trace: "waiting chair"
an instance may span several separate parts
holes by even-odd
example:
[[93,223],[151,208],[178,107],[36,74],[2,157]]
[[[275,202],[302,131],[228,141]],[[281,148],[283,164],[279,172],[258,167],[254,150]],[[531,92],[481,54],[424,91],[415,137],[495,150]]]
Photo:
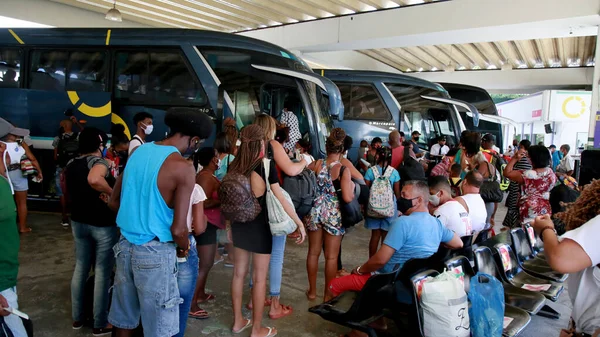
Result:
[[[531,319],[527,311],[516,307],[509,304],[505,304],[505,308],[504,317],[511,319],[510,324],[503,330],[503,336],[508,337],[512,337],[516,336],[522,332],[526,326],[530,323]],[[467,258],[463,256],[457,256],[444,262],[447,270],[457,272],[463,276],[464,283],[464,289],[466,293],[469,293],[470,287],[470,279],[475,276],[475,274]]]
[[478,245],[492,237],[491,235],[492,233],[492,228],[489,229],[480,231],[476,236],[474,240],[473,241],[473,245]]
[[512,306],[520,308],[531,314],[538,314],[545,304],[545,297],[541,294],[537,292],[533,292],[513,285],[507,282],[501,277],[495,262],[491,249],[485,246],[474,248],[475,266],[477,272],[481,272],[495,277],[503,283],[505,298],[505,303]]
[[527,234],[527,239],[529,243],[532,248],[534,254],[535,254],[536,258],[546,260],[546,257],[544,251],[544,247],[543,243],[539,237],[535,232],[532,226],[528,223],[523,226]]
[[549,289],[539,289],[539,293],[552,301],[556,301],[562,292],[564,287],[558,283],[536,277],[527,273],[520,267],[516,257],[510,246],[505,243],[494,245],[495,252],[494,256],[500,272],[500,276],[509,283],[517,287],[522,288],[527,285],[535,287],[545,287]]
[[394,272],[374,275],[368,280],[363,289],[359,292],[347,292],[343,293],[329,301],[310,308],[309,312],[314,313],[331,322],[364,332],[370,337],[378,337],[377,333],[374,328],[368,326],[373,322],[382,317],[384,313],[382,302],[388,301],[393,291],[392,287],[398,271]]
[[522,228],[516,228],[511,230],[512,242],[512,248],[516,256],[518,264],[527,272],[534,276],[556,282],[564,282],[568,275],[566,274],[561,274],[553,271],[547,261],[543,259],[535,258],[535,255],[525,232]]

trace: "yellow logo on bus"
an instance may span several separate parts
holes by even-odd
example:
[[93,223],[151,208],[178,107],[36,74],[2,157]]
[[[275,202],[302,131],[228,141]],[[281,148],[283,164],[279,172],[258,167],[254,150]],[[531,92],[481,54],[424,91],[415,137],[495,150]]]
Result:
[[[82,102],[77,108],[80,112],[87,116],[96,118],[108,116],[110,113],[111,117],[111,122],[115,124],[122,124],[125,128],[125,133],[131,140],[131,134],[129,129],[127,125],[123,119],[119,116],[113,113],[111,107],[111,101],[109,100],[105,105],[97,107],[91,106],[86,104]],[[81,99],[76,91],[67,91],[67,94],[73,106],[77,106],[77,105]]]
[[[562,111],[565,116],[569,118],[574,119],[578,118],[584,114],[585,114],[587,108],[586,103],[581,97],[577,96],[571,96],[564,100],[562,107]],[[574,100],[579,103],[572,104],[569,108],[569,103]]]

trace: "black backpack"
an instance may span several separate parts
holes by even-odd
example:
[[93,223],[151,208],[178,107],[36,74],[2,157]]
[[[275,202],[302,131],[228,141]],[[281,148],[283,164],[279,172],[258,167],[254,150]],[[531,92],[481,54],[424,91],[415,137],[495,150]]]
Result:
[[346,203],[343,199],[342,195],[341,182],[341,178],[346,168],[344,165],[340,169],[339,177],[333,182],[339,202],[340,210],[342,221],[342,226],[345,228],[349,228],[360,222],[364,220],[359,201],[359,197],[361,193],[361,186],[357,183],[353,181],[354,189],[354,199],[350,203]]
[[65,167],[70,160],[75,158],[78,156],[79,148],[78,137],[78,133],[74,132],[70,135],[64,134],[60,136],[57,148],[57,156],[58,162],[57,164],[61,167]]
[[313,171],[305,168],[301,173],[296,176],[285,176],[283,180],[283,189],[290,195],[296,211],[299,218],[302,218],[310,213],[313,206],[313,203],[316,197],[316,177]]

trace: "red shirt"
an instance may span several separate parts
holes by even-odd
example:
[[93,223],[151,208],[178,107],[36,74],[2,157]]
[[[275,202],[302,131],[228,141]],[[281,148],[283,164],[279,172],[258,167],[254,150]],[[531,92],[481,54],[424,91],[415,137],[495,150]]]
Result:
[[404,146],[398,146],[400,147],[393,148],[392,151],[392,158],[391,163],[392,167],[393,167],[397,169],[402,162],[403,162],[404,156]]

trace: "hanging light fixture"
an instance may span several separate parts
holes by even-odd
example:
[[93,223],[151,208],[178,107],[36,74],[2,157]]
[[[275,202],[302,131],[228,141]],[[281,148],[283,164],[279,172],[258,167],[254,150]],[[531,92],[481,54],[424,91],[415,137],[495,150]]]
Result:
[[121,22],[122,22],[122,15],[118,9],[116,9],[116,0],[115,1],[113,5],[113,8],[109,9],[105,16],[105,19],[110,21]]

